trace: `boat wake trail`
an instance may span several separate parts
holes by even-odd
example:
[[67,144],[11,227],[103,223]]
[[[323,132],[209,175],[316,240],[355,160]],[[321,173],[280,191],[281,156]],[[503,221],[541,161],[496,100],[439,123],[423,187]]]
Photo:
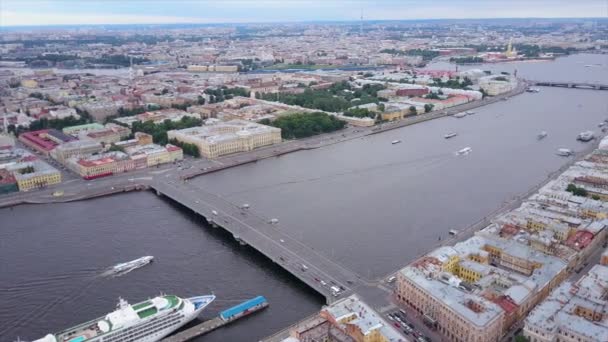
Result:
[[154,258],[153,256],[145,256],[128,262],[122,263],[117,264],[107,269],[103,272],[101,274],[102,277],[116,277],[124,275],[134,270],[142,267],[149,264],[149,263],[153,262]]
[[[53,298],[47,301],[43,304],[11,321],[0,320],[4,324],[0,324],[0,336],[6,336],[10,330],[20,327],[27,327],[30,323],[44,318],[46,314],[58,305],[82,296],[87,289],[95,283],[96,270],[84,270],[67,274],[63,274],[45,278],[24,281],[8,288],[0,288],[0,292],[6,291],[12,298],[26,298],[40,292],[42,287],[47,291],[51,288],[57,289],[64,293]],[[85,282],[83,286],[79,286],[75,289],[65,285],[78,283],[81,278]],[[66,287],[69,288],[66,292]]]

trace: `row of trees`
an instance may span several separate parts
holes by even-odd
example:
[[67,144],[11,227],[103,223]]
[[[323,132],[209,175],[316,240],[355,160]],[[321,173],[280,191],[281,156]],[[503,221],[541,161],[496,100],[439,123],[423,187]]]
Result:
[[438,87],[458,89],[466,89],[472,85],[473,85],[473,82],[467,77],[462,78],[464,79],[460,79],[460,77],[455,77],[457,78],[452,78],[444,82],[443,82],[441,78],[433,78],[433,85]]
[[343,115],[350,117],[364,118],[368,117],[373,119],[376,118],[376,113],[371,111],[366,108],[350,108],[343,113]]
[[33,131],[44,129],[54,129],[61,130],[65,127],[86,124],[92,122],[92,120],[88,114],[82,113],[78,119],[72,116],[60,119],[52,119],[42,118],[31,122],[29,127],[16,126],[11,124],[7,126],[7,130],[17,136],[24,132]]
[[273,121],[266,119],[261,120],[260,123],[276,127],[281,128],[282,137],[285,139],[296,139],[303,138],[323,133],[328,133],[345,128],[346,122],[335,117],[322,112],[314,112],[312,113],[297,113],[281,116]]
[[457,64],[466,64],[477,63],[481,63],[484,61],[483,58],[475,56],[469,56],[465,57],[454,57],[450,58],[450,62],[453,62]]
[[431,60],[436,57],[440,55],[438,51],[422,49],[414,49],[403,51],[404,50],[392,49],[384,49],[379,52],[384,53],[388,53],[394,55],[399,55],[418,56],[422,56],[424,61],[428,61]]
[[[578,187],[574,184],[570,183],[565,190],[572,193],[573,195],[583,197],[587,197],[588,195],[588,191],[585,189],[581,187]],[[599,197],[595,196],[594,199],[599,199]]]
[[181,142],[176,139],[173,139],[169,140],[169,143],[182,148],[184,154],[189,155],[195,157],[200,157],[200,152],[197,146],[197,145],[194,144]]
[[[205,90],[205,93],[209,95],[210,100],[209,103],[215,103],[234,98],[236,96],[250,97],[250,92],[243,88],[238,87],[234,88],[229,88],[223,85],[222,87],[214,89],[209,88]],[[199,101],[200,103],[200,98]]]
[[153,121],[139,122],[134,122],[132,126],[132,132],[143,132],[152,135],[154,142],[161,145],[166,145],[168,141],[167,131],[188,128],[202,125],[202,119],[186,116],[178,121],[172,121],[168,119],[159,124],[155,124]]
[[73,55],[63,54],[46,54],[44,55],[40,55],[33,57],[26,57],[17,60],[25,61],[29,65],[33,67],[37,66],[46,65],[54,66],[60,63],[68,61],[81,61],[81,63],[102,64],[108,64],[125,67],[129,67],[132,57],[133,64],[139,64],[150,61],[146,58],[138,57],[133,57],[125,55],[104,55],[100,57],[88,57],[84,58]]

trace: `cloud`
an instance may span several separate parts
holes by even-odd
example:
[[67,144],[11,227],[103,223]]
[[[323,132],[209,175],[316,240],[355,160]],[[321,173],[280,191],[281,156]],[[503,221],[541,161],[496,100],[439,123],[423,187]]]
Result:
[[86,14],[48,13],[42,13],[2,11],[0,14],[0,23],[4,26],[44,25],[87,25],[110,24],[160,24],[183,23],[217,23],[226,22],[230,18],[205,18],[153,15],[127,14]]
[[608,11],[608,0],[535,0],[531,1],[517,0],[321,0],[202,0],[198,1],[190,0],[72,0],[0,0],[0,26],[106,24],[199,23],[274,22],[322,20],[357,20],[362,12],[365,20],[432,19],[530,17],[589,17],[605,15]]

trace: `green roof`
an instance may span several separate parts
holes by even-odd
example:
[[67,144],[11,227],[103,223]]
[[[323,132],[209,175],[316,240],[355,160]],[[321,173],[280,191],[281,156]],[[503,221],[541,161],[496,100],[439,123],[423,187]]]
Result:
[[176,296],[172,295],[167,295],[163,297],[170,302],[167,308],[172,308],[176,306],[179,302],[180,299]]
[[157,313],[158,312],[155,306],[148,308],[137,312],[138,316],[142,319],[153,315]]
[[139,303],[132,306],[132,308],[136,311],[137,311],[153,304],[149,301],[144,301],[146,302]]

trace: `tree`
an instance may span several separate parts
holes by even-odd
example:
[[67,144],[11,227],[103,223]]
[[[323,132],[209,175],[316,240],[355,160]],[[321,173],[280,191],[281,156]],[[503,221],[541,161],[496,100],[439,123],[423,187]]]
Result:
[[261,120],[260,123],[267,124],[276,127],[281,128],[281,134],[284,139],[297,139],[334,131],[344,128],[346,124],[346,122],[335,117],[322,112],[315,112],[313,113],[295,113],[281,116],[271,122],[268,120]]
[[590,197],[593,197],[591,198],[595,200],[599,200],[602,198],[598,195],[595,194]]
[[409,114],[412,115],[417,115],[417,111],[416,107],[412,105],[412,106],[409,107]]
[[197,99],[197,103],[200,105],[204,105],[205,103],[205,99],[201,96],[199,95]]
[[124,148],[121,146],[115,145],[117,144],[112,143],[109,148],[108,151],[112,151],[125,152]]
[[375,118],[376,114],[372,112],[365,108],[353,108],[349,109],[343,113],[345,116],[352,117],[363,118],[367,117],[371,118]]
[[197,145],[194,144],[181,142],[176,139],[172,139],[168,142],[171,144],[179,147],[182,148],[184,154],[189,155],[195,157],[200,157],[200,152]]
[[515,342],[529,342],[529,339],[523,335],[519,335],[515,336]]
[[36,98],[42,100],[44,99],[44,95],[42,93],[38,92],[34,92],[34,93],[29,94],[29,97]]
[[425,104],[424,107],[425,113],[429,113],[428,112],[432,111],[432,110],[434,106],[433,104]]

